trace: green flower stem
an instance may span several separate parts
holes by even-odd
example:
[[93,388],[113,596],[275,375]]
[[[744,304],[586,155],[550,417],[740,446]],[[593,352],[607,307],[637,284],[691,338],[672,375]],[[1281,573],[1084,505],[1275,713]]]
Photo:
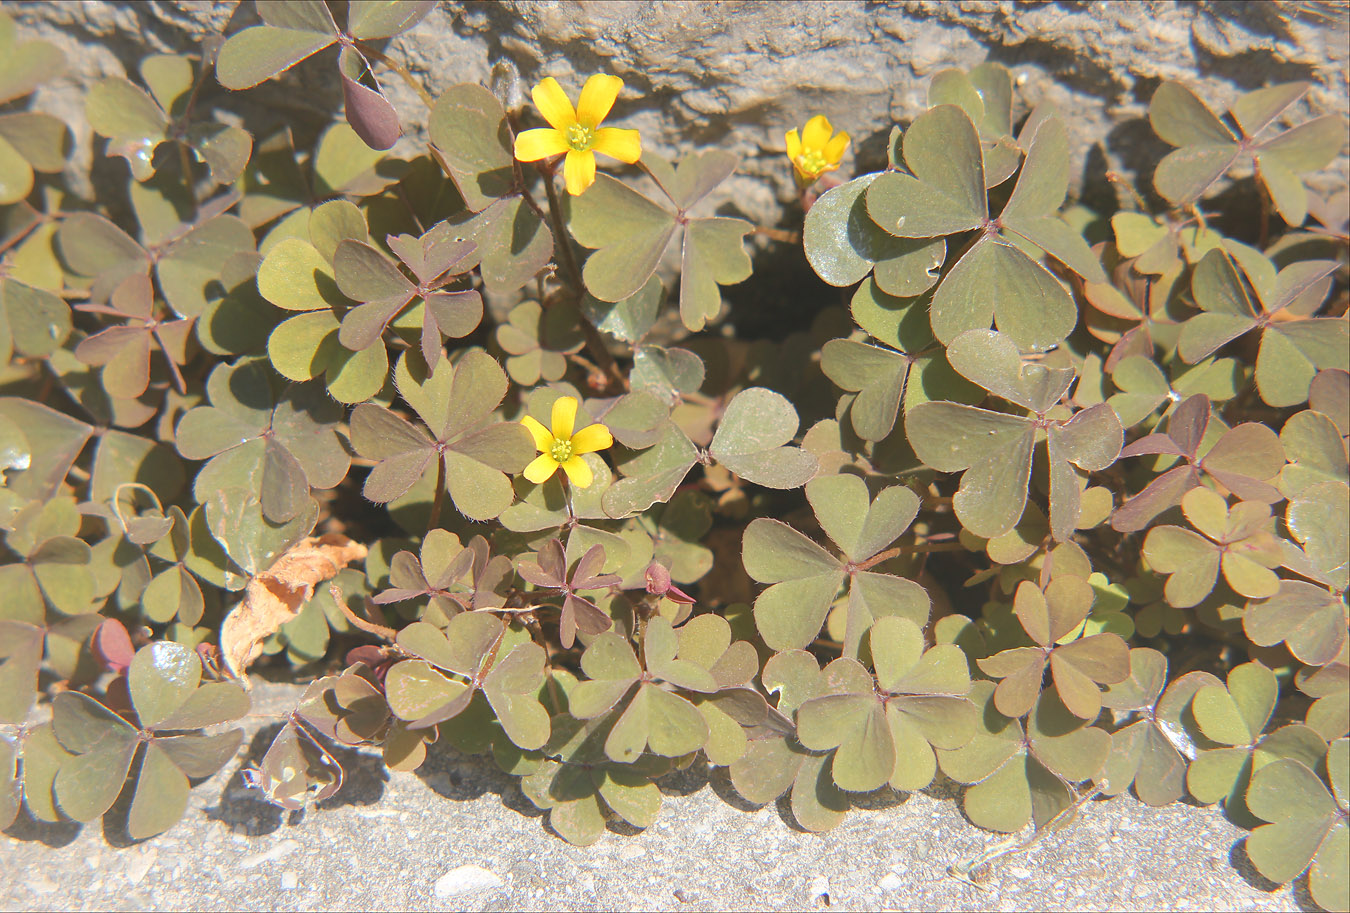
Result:
[[559,472],[559,477],[564,491],[565,503],[567,511],[567,519],[564,525],[569,529],[574,528],[577,524],[577,520],[574,512],[573,499],[573,494],[570,479],[565,472]]
[[183,173],[183,181],[195,211],[200,204],[195,184],[192,178],[191,161],[185,141],[186,129],[190,122],[192,113],[209,70],[213,68],[214,61],[204,59],[198,70],[188,97],[182,108],[182,115],[171,124],[171,134],[178,151],[180,166]]
[[428,532],[438,527],[446,486],[446,470],[444,456],[437,454],[437,477],[431,510],[428,523]]
[[194,210],[200,205],[192,175],[191,163],[186,146],[181,142],[175,141],[174,145],[177,149],[183,183]]
[[561,265],[575,291],[580,296],[584,289],[584,282],[561,217],[561,207],[554,179],[556,164],[541,164],[540,168],[545,178],[544,182],[549,208],[550,221],[555,237],[555,249],[560,255]]
[[[543,174],[549,207],[549,216],[555,239],[555,251],[559,253],[561,265],[578,300],[584,293],[584,282],[561,217],[561,207],[554,179],[556,165],[541,163],[539,167]],[[629,387],[628,380],[619,369],[595,326],[582,314],[579,321],[589,351],[609,382],[609,387],[627,391]]]

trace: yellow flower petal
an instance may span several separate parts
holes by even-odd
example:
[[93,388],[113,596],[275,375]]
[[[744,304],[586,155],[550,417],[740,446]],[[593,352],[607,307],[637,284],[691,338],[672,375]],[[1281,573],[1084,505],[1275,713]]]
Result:
[[553,437],[558,440],[568,440],[572,438],[575,425],[575,416],[578,404],[576,398],[569,396],[561,396],[552,404],[551,421]]
[[561,465],[573,485],[579,488],[588,488],[594,479],[592,471],[585,461],[579,456],[573,456]]
[[845,132],[840,132],[827,143],[824,150],[824,157],[832,164],[837,165],[842,158],[844,153],[848,146],[850,141],[849,135]]
[[579,454],[593,452],[608,448],[613,445],[613,438],[609,429],[601,424],[592,424],[574,433],[572,438],[573,452]]
[[606,127],[598,130],[592,145],[593,150],[629,164],[637,162],[641,154],[639,131],[632,129]]
[[541,484],[551,478],[560,465],[547,454],[542,454],[528,464],[523,473],[527,480],[536,484]]
[[556,439],[542,423],[530,416],[526,416],[520,421],[530,433],[537,449],[542,453],[548,452]]
[[585,192],[594,182],[596,170],[595,157],[592,151],[569,151],[564,161],[564,178],[568,193],[573,196],[578,196]]
[[787,157],[791,160],[795,160],[802,152],[802,144],[796,128],[787,132],[785,136]]
[[577,116],[563,89],[553,77],[547,77],[533,88],[532,97],[537,108],[546,121],[555,129],[564,131],[577,122]]
[[614,75],[595,74],[588,79],[581,92],[576,113],[577,120],[584,125],[595,127],[606,117],[623,86],[623,81]]
[[569,148],[562,132],[552,128],[539,128],[524,131],[515,138],[514,155],[517,160],[524,162],[533,162],[567,152]]
[[832,133],[832,128],[827,118],[821,114],[809,119],[802,132],[802,145],[809,150],[818,150],[823,148],[829,140]]

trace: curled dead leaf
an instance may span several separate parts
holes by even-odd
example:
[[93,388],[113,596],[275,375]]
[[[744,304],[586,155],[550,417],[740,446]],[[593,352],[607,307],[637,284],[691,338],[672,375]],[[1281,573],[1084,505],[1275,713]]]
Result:
[[220,646],[226,669],[249,689],[246,669],[261,654],[263,641],[296,615],[302,605],[312,597],[316,585],[335,576],[351,562],[364,559],[368,553],[367,547],[341,534],[329,534],[302,540],[283,554],[266,570],[253,577],[246,586],[244,598],[226,617],[221,627]]

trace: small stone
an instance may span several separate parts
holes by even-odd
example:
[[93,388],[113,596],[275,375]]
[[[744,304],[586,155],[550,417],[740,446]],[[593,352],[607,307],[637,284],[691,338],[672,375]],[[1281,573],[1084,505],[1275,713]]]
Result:
[[879,885],[884,891],[895,891],[903,885],[903,881],[897,873],[891,872],[886,875],[880,880]]
[[619,858],[625,860],[632,860],[646,855],[646,851],[642,846],[635,844],[628,844],[621,849],[618,854]]
[[43,895],[52,893],[59,887],[57,883],[40,873],[35,877],[27,882],[27,887],[34,893]]
[[152,847],[142,849],[142,850],[130,856],[125,873],[127,881],[133,886],[138,885],[145,877],[157,859],[158,851]]
[[281,877],[280,885],[282,890],[294,890],[298,885],[298,876],[296,872],[292,871],[286,871]]
[[264,852],[253,854],[240,861],[239,867],[246,870],[254,868],[265,863],[277,861],[293,852],[300,847],[298,841],[291,839],[285,839],[275,846]]
[[831,902],[829,880],[824,876],[816,876],[811,882],[808,888],[807,893],[808,901],[815,903],[822,903],[826,906],[829,906]]
[[443,899],[499,890],[505,888],[505,883],[496,873],[475,864],[467,864],[448,871],[436,881],[433,891],[436,896]]

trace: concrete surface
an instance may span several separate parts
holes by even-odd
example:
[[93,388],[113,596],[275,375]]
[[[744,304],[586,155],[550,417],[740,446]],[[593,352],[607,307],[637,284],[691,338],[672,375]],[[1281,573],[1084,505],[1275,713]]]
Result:
[[158,838],[132,846],[110,826],[39,826],[22,818],[0,838],[0,910],[108,909],[113,910],[351,909],[510,910],[658,909],[849,910],[912,909],[991,910],[1314,910],[1300,886],[1271,890],[1232,845],[1243,834],[1217,811],[1179,804],[1153,810],[1128,797],[1092,803],[1068,830],[1048,835],[1021,854],[994,863],[985,892],[944,875],[948,866],[992,846],[1000,838],[969,825],[946,786],[915,795],[872,794],[834,831],[817,836],[794,829],[775,806],[748,810],[719,772],[696,768],[662,782],[666,797],[660,819],[644,833],[610,832],[591,848],[573,848],[546,830],[542,816],[490,762],[435,749],[422,771],[387,775],[376,757],[358,752],[338,753],[349,773],[344,790],[318,807],[290,814],[262,802],[239,781],[243,765],[259,758],[276,726],[275,717],[299,691],[293,686],[259,684],[242,752],[220,774],[195,789],[185,820]]

